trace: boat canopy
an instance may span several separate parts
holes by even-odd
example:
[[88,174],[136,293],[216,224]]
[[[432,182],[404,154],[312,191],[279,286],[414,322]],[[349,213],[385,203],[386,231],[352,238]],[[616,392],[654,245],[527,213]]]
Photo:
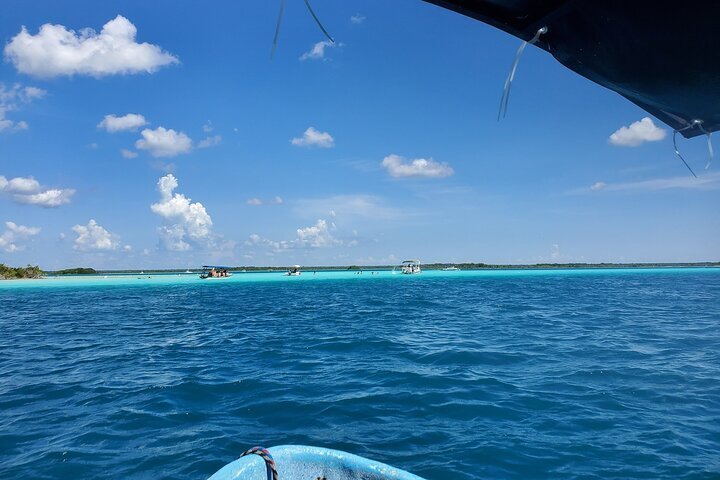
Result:
[[718,20],[720,16],[720,1],[685,2],[669,0],[423,0],[481,21],[538,46],[553,55],[559,62],[575,72],[618,93],[667,124],[687,138],[720,130],[720,52],[718,41]]
[[208,269],[213,269],[211,268],[219,269],[223,269],[228,270],[233,268],[228,266],[210,265],[203,265],[203,267],[201,268]]
[[421,261],[414,259],[416,260],[405,260],[401,263],[406,264],[419,264],[420,262]]

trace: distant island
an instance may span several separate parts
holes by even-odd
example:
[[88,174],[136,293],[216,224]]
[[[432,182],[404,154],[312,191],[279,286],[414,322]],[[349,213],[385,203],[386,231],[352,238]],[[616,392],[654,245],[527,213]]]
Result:
[[51,272],[54,275],[74,275],[95,274],[99,273],[95,269],[91,268],[83,267],[78,268],[74,268],[55,271]]
[[0,263],[0,280],[5,279],[24,279],[41,278],[43,275],[43,271],[37,266],[29,265],[25,267],[10,267]]
[[[657,262],[659,263],[554,263],[520,264],[515,265],[505,264],[465,263],[436,263],[422,264],[422,270],[440,270],[453,267],[463,270],[512,270],[549,269],[586,269],[609,268],[652,268],[675,267],[720,267],[720,262],[701,262],[679,263]],[[48,273],[53,275],[68,274],[77,270],[91,270],[91,272],[78,272],[73,274],[93,273],[98,274],[134,274],[141,270],[146,274],[157,273],[187,273],[187,269],[153,269],[144,268],[131,270],[106,270],[78,269],[62,270]],[[395,265],[374,265],[316,266],[309,265],[300,267],[304,271],[344,271],[348,270],[359,271],[371,271],[392,270]],[[228,270],[234,272],[274,272],[287,270],[292,266],[228,266]],[[202,268],[195,268],[192,273],[201,272]]]

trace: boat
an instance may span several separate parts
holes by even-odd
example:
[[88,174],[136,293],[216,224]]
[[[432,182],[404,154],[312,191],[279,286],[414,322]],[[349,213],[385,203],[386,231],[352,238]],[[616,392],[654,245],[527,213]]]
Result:
[[188,269],[183,273],[189,274],[193,273]]
[[288,276],[300,276],[301,273],[300,270],[301,267],[299,265],[295,265],[291,267],[290,267],[286,273],[283,275]]
[[445,271],[459,271],[460,269],[456,267],[452,266],[450,267],[446,267],[441,270]]
[[209,480],[254,480],[258,479],[277,480],[306,480],[321,479],[334,480],[343,479],[352,480],[359,479],[386,480],[423,480],[422,478],[392,466],[342,451],[312,446],[294,445],[282,445],[267,449],[255,447],[243,453],[240,458],[226,465],[211,476]]
[[402,274],[417,274],[421,273],[421,269],[419,260],[406,260],[402,262],[401,269]]
[[208,265],[203,265],[201,275],[200,273],[199,278],[204,279],[223,279],[231,277],[233,275],[228,271],[231,267],[226,266]]

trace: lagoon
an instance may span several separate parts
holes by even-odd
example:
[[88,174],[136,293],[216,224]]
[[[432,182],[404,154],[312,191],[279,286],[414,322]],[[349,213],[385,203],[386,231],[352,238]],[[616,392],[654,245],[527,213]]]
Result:
[[281,272],[235,274],[231,279],[201,280],[195,275],[133,275],[70,277],[0,282],[0,478],[206,478],[251,445],[308,444],[345,450],[403,468],[426,478],[708,478],[720,476],[720,268],[665,268],[573,270],[429,271],[414,275],[306,271],[299,277],[284,277]]

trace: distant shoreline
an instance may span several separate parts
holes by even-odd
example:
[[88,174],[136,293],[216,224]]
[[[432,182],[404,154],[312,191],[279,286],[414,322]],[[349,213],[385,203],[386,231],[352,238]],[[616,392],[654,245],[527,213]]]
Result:
[[[540,270],[595,269],[670,268],[720,267],[720,262],[691,262],[689,263],[570,263],[565,264],[555,263],[527,264],[515,265],[503,264],[465,263],[440,263],[422,264],[423,270],[441,270],[445,268],[455,267],[461,270]],[[301,266],[302,271],[387,271],[398,267],[394,265],[353,265],[349,266]],[[160,273],[187,273],[188,268],[168,269],[146,269],[100,270],[90,273],[72,273],[73,275],[124,274],[136,274],[141,272],[145,274]],[[290,266],[236,266],[227,269],[232,272],[271,272],[286,271]],[[66,275],[71,274],[60,271],[46,271],[45,273],[51,275]],[[201,268],[190,269],[191,273],[201,272]]]

